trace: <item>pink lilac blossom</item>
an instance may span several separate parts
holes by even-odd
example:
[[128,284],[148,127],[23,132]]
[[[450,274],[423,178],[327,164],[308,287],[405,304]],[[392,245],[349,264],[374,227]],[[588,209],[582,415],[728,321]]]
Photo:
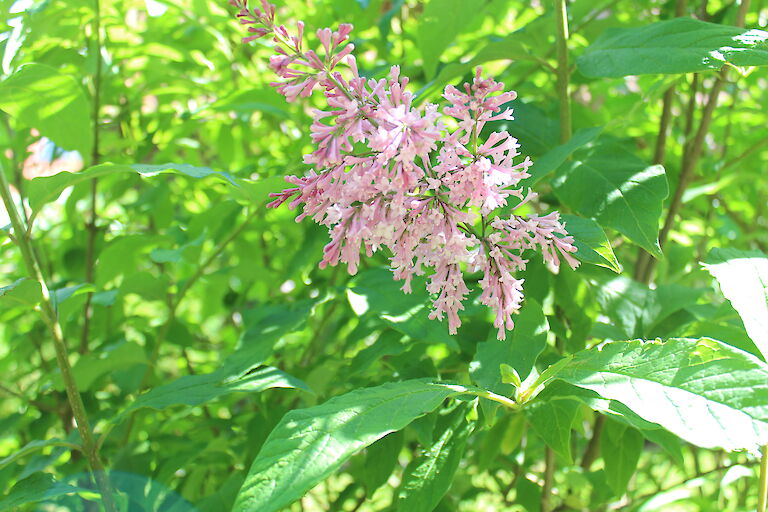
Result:
[[[360,75],[349,38],[353,26],[343,23],[336,31],[326,28],[316,31],[322,55],[304,47],[304,22],[298,22],[294,33],[275,23],[275,6],[263,0],[260,8],[248,9],[247,0],[230,0],[239,10],[237,17],[250,33],[243,41],[271,36],[278,52],[270,58],[270,67],[281,80],[271,83],[290,103],[319,90],[327,102],[327,110],[314,110],[310,134],[316,149],[303,160],[314,168],[305,177],[287,176],[291,187],[272,195],[271,208],[287,203],[290,208],[303,207],[297,221],[309,217],[328,228],[331,240],[325,247],[320,267],[345,263],[350,274],[356,274],[363,249],[368,256],[387,248],[394,278],[403,281],[402,291],[410,293],[414,276],[428,275],[427,291],[434,297],[430,319],[447,319],[449,332],[454,335],[461,324],[459,315],[469,291],[464,278],[464,271],[482,271],[480,301],[494,311],[498,338],[504,340],[523,301],[523,281],[513,274],[526,268],[523,251],[538,249],[546,262],[557,269],[562,259],[574,269],[579,263],[572,255],[576,249],[556,211],[543,216],[520,216],[513,212],[537,196],[519,186],[533,162],[527,157],[520,162],[519,142],[506,131],[493,132],[483,140],[479,139],[487,122],[514,119],[507,105],[517,95],[502,84],[477,72],[471,84],[465,83],[462,90],[449,84],[442,95],[448,104],[441,110],[434,103],[416,107],[398,66],[393,66],[386,78],[375,80]],[[509,206],[513,213],[507,218],[498,217],[500,208]],[[442,121],[451,117],[459,127],[450,131]],[[507,205],[510,197],[517,199],[514,205]]]

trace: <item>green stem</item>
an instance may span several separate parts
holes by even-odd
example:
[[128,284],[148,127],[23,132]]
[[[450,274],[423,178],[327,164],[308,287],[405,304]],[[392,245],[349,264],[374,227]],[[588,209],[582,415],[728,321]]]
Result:
[[557,89],[559,101],[560,135],[560,144],[565,143],[571,138],[572,128],[571,103],[570,102],[569,81],[570,73],[567,42],[568,44],[569,33],[566,0],[553,0],[556,19],[557,69]]
[[768,503],[768,444],[760,450],[761,455],[760,460],[760,489],[758,490],[757,505],[757,512],[765,512],[765,508]]
[[765,512],[768,504],[768,445],[762,447],[761,454],[759,480],[759,491],[757,512]]
[[[93,80],[92,121],[93,144],[91,158],[91,166],[99,165],[100,160],[100,147],[99,114],[101,103],[102,60],[101,55],[102,46],[100,16],[100,0],[94,0],[93,38],[92,51],[96,60],[96,65]],[[85,254],[85,283],[93,283],[95,271],[95,243],[98,230],[96,224],[97,216],[96,205],[98,180],[94,178],[91,182],[90,195],[90,207],[89,218],[85,225],[87,236]],[[81,354],[88,352],[92,312],[92,299],[93,293],[89,292],[86,296],[83,312],[83,325],[79,350]]]
[[32,239],[26,235],[26,230],[10,192],[10,187],[3,167],[0,162],[0,192],[15,235],[15,241],[21,252],[28,274],[40,284],[42,297],[40,312],[43,320],[48,327],[54,344],[57,362],[65,387],[67,396],[82,442],[83,450],[100,491],[104,505],[108,512],[116,512],[117,509],[113,500],[111,487],[106,477],[105,470],[96,447],[83,402],[73,375],[63,334],[49,290],[40,270],[40,267],[35,255]]
[[551,499],[554,480],[554,473],[556,461],[554,452],[548,445],[545,450],[545,469],[541,500],[541,512],[550,512],[552,509],[552,504]]

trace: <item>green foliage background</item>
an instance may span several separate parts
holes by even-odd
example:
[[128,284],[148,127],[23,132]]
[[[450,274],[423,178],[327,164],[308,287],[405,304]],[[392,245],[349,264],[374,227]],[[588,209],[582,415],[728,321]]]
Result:
[[[535,257],[525,271],[526,303],[507,342],[497,342],[489,311],[473,301],[457,336],[427,317],[427,296],[419,285],[406,297],[388,274],[385,254],[366,259],[356,277],[342,268],[317,269],[327,234],[289,209],[266,210],[267,193],[283,189],[283,175],[305,173],[301,154],[311,151],[308,110],[320,99],[289,105],[270,87],[268,44],[241,45],[242,30],[225,1],[0,0],[0,161],[22,207],[91,425],[121,510],[441,510],[753,510],[757,502],[757,447],[768,442],[768,382],[765,297],[768,214],[768,82],[765,32],[739,39],[736,2],[576,1],[568,3],[571,128],[565,131],[557,82],[556,16],[550,3],[503,0],[323,0],[278,2],[280,14],[318,28],[351,21],[362,72],[376,78],[398,63],[422,101],[438,101],[443,86],[469,80],[478,65],[518,92],[515,121],[505,125],[535,162],[531,182],[541,194],[541,211],[560,209],[579,244],[582,267],[553,274]],[[0,262],[0,475],[0,509],[36,510],[48,501],[74,511],[103,507],[89,472],[47,326],[39,313],[46,301],[12,241],[27,236],[5,226]],[[85,171],[28,179],[27,149],[41,134],[52,141],[46,156],[55,159],[66,149],[81,152]],[[746,28],[766,28],[768,3],[758,0],[747,10]],[[657,142],[664,103],[669,109],[663,157]],[[713,89],[721,88],[709,123],[706,108]],[[505,409],[489,392],[518,401]],[[560,373],[537,375],[559,360]],[[657,243],[666,218],[670,234]],[[673,21],[679,6],[690,19]],[[657,338],[667,343],[619,342]]]

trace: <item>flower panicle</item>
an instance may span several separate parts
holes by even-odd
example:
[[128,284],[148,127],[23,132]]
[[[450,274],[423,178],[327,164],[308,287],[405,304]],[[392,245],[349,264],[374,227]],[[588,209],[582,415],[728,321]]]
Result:
[[[309,130],[315,149],[304,156],[304,163],[313,167],[305,177],[286,176],[290,188],[271,194],[271,209],[287,203],[290,209],[302,207],[296,222],[308,217],[329,230],[330,242],[324,247],[321,268],[345,263],[350,274],[356,274],[362,251],[369,257],[381,249],[388,252],[394,279],[403,282],[402,291],[410,293],[414,276],[427,276],[427,290],[433,297],[430,319],[447,319],[449,333],[454,334],[462,324],[459,314],[470,291],[463,274],[468,271],[481,271],[479,300],[494,311],[499,340],[514,327],[513,317],[523,303],[523,280],[514,276],[528,264],[522,254],[532,250],[540,251],[545,262],[556,270],[562,260],[575,269],[575,245],[558,213],[522,216],[514,213],[537,197],[535,193],[520,186],[533,162],[527,157],[521,160],[519,141],[506,131],[491,132],[483,141],[480,137],[489,122],[515,119],[508,105],[517,95],[492,78],[484,78],[479,67],[472,81],[460,88],[450,85],[444,89],[445,107],[430,103],[417,107],[398,66],[392,66],[387,76],[377,79],[361,77],[350,40],[353,27],[347,24],[317,30],[318,51],[304,48],[304,22],[298,22],[295,34],[275,22],[275,6],[263,0],[259,9],[249,9],[245,0],[232,0],[239,20],[251,33],[247,41],[271,34],[277,50],[268,63],[280,80],[270,84],[290,102],[320,91],[328,107],[314,110]],[[458,128],[450,130],[443,121],[450,117]],[[502,207],[513,213],[502,216]]]

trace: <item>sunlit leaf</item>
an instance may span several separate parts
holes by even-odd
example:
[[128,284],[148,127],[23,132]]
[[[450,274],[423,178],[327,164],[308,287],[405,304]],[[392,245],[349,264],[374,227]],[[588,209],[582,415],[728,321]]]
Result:
[[84,158],[88,158],[93,144],[89,103],[82,88],[73,77],[63,73],[52,67],[43,64],[31,63],[23,66],[11,76],[0,82],[0,108],[18,120],[27,127],[36,129],[62,149],[79,151]]
[[593,77],[615,77],[645,74],[698,72],[720,68],[726,64],[741,66],[768,66],[768,50],[765,44],[768,39],[768,32],[755,29],[747,29],[710,23],[687,17],[680,17],[639,27],[615,29],[610,29],[589,46],[586,51],[577,61],[578,68],[583,74]]
[[264,512],[277,511],[298,499],[313,486],[334,472],[353,454],[389,433],[399,430],[415,419],[433,410],[455,391],[448,388],[422,380],[413,380],[356,390],[334,398],[320,405],[306,409],[293,410],[286,415],[272,432],[253,463],[234,507],[236,511],[257,510]]
[[645,420],[658,424],[689,442],[705,448],[722,448],[726,450],[755,450],[768,441],[768,365],[747,353],[716,341],[704,338],[699,340],[689,339],[671,339],[662,343],[636,341],[609,343],[601,349],[594,348],[580,352],[557,374],[558,378],[575,385],[595,391],[605,398],[619,401]]
[[740,251],[732,249],[714,249],[705,261],[704,266],[718,281],[722,291],[739,314],[750,337],[764,357],[768,357],[768,256],[758,251]]
[[419,22],[419,28],[417,34],[418,47],[424,61],[424,68],[428,77],[434,76],[441,56],[445,49],[453,42],[456,37],[478,12],[477,6],[462,0],[429,0],[424,9],[424,13]]

